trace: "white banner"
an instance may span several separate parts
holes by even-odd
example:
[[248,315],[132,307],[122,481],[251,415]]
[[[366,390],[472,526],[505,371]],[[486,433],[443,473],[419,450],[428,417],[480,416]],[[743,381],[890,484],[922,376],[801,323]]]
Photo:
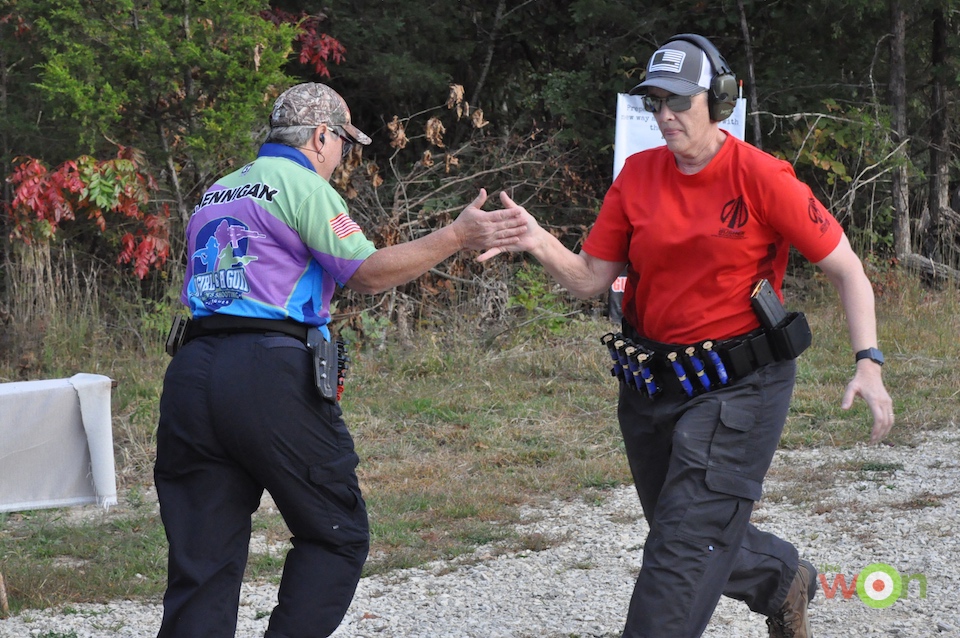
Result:
[[111,413],[111,378],[101,375],[81,373],[65,379],[0,383],[0,512],[74,506],[96,503],[106,508],[117,503],[117,495]]
[[[642,96],[635,96],[618,93],[615,136],[614,159],[614,180],[621,169],[627,157],[637,152],[665,144],[655,120],[654,114],[644,110],[642,103]],[[720,127],[740,139],[744,140],[746,115],[746,99],[739,98],[733,113],[729,118],[720,122]]]

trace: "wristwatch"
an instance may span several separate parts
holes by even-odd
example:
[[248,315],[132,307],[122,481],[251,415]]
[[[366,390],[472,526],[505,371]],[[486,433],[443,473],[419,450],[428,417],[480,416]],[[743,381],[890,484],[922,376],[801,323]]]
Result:
[[854,360],[858,362],[863,359],[869,359],[881,366],[884,364],[884,357],[882,352],[876,348],[867,348],[856,353]]

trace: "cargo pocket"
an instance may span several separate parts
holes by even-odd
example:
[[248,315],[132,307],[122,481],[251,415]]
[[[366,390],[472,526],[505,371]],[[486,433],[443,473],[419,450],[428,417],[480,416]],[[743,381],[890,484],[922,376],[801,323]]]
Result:
[[368,527],[365,504],[363,500],[356,475],[354,471],[359,462],[359,457],[352,452],[344,456],[309,467],[309,479],[316,487],[325,501],[329,524],[325,531],[331,541],[339,543],[347,543],[367,540]]
[[748,500],[717,491],[694,503],[687,509],[677,530],[677,536],[691,542],[697,547],[716,545],[727,547],[739,536],[752,511],[752,505]]
[[348,511],[354,511],[361,500],[358,482],[353,471],[359,463],[359,458],[354,452],[328,462],[310,467],[309,474],[311,482],[325,492],[342,508]]
[[755,458],[752,448],[753,435],[752,431],[757,421],[756,413],[742,407],[736,407],[725,402],[721,404],[720,419],[711,442],[706,474],[706,486],[713,491],[755,501],[762,497],[762,481],[766,466],[763,459]]

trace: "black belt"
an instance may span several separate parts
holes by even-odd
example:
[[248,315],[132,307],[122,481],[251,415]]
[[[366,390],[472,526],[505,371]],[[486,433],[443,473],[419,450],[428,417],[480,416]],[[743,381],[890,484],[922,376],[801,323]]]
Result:
[[[655,395],[694,396],[732,383],[771,363],[795,358],[809,346],[811,341],[810,330],[803,313],[791,313],[780,327],[769,331],[762,328],[728,339],[681,345],[657,342],[643,337],[624,319],[622,323],[622,336],[607,344],[620,343],[620,360],[625,346],[637,347],[632,363],[636,363],[636,352],[648,353],[642,363],[646,365],[646,372],[655,384]],[[626,383],[649,395],[654,386],[641,382],[643,376],[632,373],[629,367],[619,366],[615,361],[613,373]],[[615,357],[618,353],[616,346],[610,350]]]
[[217,314],[197,319],[184,320],[180,315],[175,319],[167,342],[166,351],[174,357],[182,345],[195,338],[219,334],[256,333],[280,333],[296,338],[305,344],[312,355],[314,379],[317,390],[322,398],[333,403],[338,402],[343,390],[343,382],[349,359],[342,341],[332,342],[327,340],[318,328],[290,320],[274,320]]
[[294,337],[306,344],[307,340],[307,334],[311,326],[287,319],[281,320],[275,320],[217,314],[189,321],[184,339],[184,343],[192,339],[204,336],[227,333],[260,333],[277,332]]

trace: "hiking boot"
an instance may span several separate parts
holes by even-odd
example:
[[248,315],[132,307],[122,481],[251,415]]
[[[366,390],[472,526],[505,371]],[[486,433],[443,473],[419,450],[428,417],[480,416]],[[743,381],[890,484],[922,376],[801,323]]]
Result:
[[797,572],[783,604],[777,613],[767,618],[767,623],[769,631],[769,638],[812,638],[807,612],[807,607],[816,594],[817,580],[817,570],[812,564],[804,560],[800,560]]

